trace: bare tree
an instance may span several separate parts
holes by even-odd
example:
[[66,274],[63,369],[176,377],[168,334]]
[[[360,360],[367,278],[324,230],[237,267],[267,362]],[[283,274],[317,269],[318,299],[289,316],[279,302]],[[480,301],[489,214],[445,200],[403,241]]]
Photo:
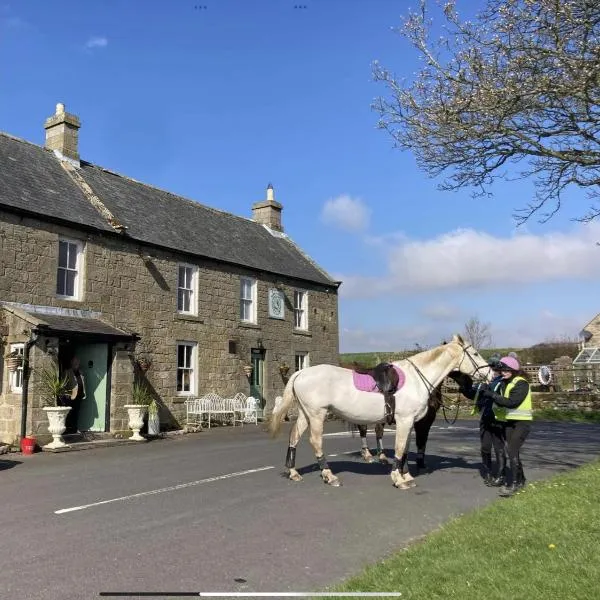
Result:
[[477,349],[488,348],[492,345],[492,338],[490,324],[481,322],[478,317],[472,317],[465,323],[464,335],[468,342]]
[[489,185],[498,178],[511,178],[507,167],[517,165],[520,169],[511,176],[533,178],[537,191],[533,201],[516,211],[517,221],[523,223],[536,213],[544,223],[560,209],[563,192],[570,185],[588,190],[592,205],[589,210],[582,208],[579,220],[588,221],[600,216],[600,207],[593,202],[600,196],[600,0],[487,0],[485,7],[472,22],[459,19],[454,0],[446,1],[443,11],[447,36],[435,41],[430,40],[432,20],[428,17],[426,0],[421,0],[421,12],[410,14],[399,31],[417,49],[425,64],[409,84],[400,81],[387,69],[375,62],[374,77],[385,84],[392,96],[376,100],[374,107],[380,114],[379,126],[391,133],[398,147],[413,151],[420,167],[431,176],[446,175],[440,188],[448,191],[471,186],[477,195],[489,195]]

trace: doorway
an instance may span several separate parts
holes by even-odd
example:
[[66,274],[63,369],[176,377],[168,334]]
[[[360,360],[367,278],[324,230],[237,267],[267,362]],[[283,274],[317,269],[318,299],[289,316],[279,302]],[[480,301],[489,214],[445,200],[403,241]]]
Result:
[[252,370],[250,382],[250,394],[259,401],[261,408],[264,408],[264,398],[263,394],[264,390],[264,373],[265,349],[257,349],[253,348],[251,351],[251,360]]
[[85,396],[81,402],[77,423],[78,431],[106,432],[108,405],[109,377],[108,361],[109,353],[109,345],[105,343],[92,343],[84,344],[78,343],[66,343],[61,349],[62,366],[64,370],[69,369],[72,356],[79,358],[80,364],[80,371],[84,380]]

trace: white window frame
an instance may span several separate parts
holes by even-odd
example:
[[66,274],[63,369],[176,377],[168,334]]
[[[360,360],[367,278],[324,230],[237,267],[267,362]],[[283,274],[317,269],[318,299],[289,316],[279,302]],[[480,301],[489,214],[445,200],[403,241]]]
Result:
[[295,371],[299,371],[306,368],[310,366],[309,356],[309,352],[305,351],[296,351],[294,361],[295,359]]
[[[257,280],[249,277],[240,277],[240,318],[241,322],[255,324],[257,323]],[[251,291],[250,298],[244,297],[244,284],[249,282]],[[245,318],[245,312],[244,307],[250,305],[249,314],[250,312],[250,318]]]
[[[196,315],[198,314],[198,267],[194,265],[185,263],[178,263],[177,268],[177,311],[179,314]],[[182,288],[180,275],[181,269],[191,269],[191,287]],[[186,310],[180,309],[180,292],[183,290],[190,292],[190,310]]]
[[[179,341],[177,343],[176,358],[176,392],[178,396],[191,396],[195,395],[198,388],[197,385],[197,343],[193,342]],[[190,372],[190,390],[178,390],[179,369],[185,370]],[[191,348],[190,357],[190,366],[180,366],[179,361],[179,351],[180,347]]]
[[[308,291],[297,289],[294,292],[294,328],[298,330],[307,331],[308,329]],[[298,297],[303,298],[299,306],[297,301]]]
[[[9,388],[12,393],[22,393],[23,387],[23,364],[17,368],[18,369],[14,372],[9,373]],[[10,345],[9,350],[11,353],[16,350],[22,356],[24,356],[24,351],[25,343],[16,343]]]
[[[55,291],[57,298],[69,300],[80,300],[82,295],[82,288],[84,257],[84,247],[82,241],[64,238],[59,238],[58,243],[59,250],[57,260],[56,283]],[[60,293],[58,287],[58,275],[61,270],[75,272],[74,289],[74,295],[72,296]],[[60,265],[60,246],[62,242],[70,245],[74,245],[76,249],[76,256],[75,269],[71,269]]]

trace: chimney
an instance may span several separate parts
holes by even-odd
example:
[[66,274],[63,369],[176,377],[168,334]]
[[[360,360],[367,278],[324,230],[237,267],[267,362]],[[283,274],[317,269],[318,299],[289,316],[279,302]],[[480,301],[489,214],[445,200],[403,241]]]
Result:
[[270,182],[267,188],[267,196],[265,200],[253,204],[252,208],[253,216],[253,220],[258,223],[263,224],[276,231],[283,231],[281,215],[283,206],[274,199],[274,190],[272,185]]
[[78,142],[78,133],[80,126],[80,119],[76,116],[65,112],[65,107],[63,103],[56,104],[56,113],[45,121],[44,126],[46,133],[45,147],[50,150],[54,151],[59,157],[79,161]]

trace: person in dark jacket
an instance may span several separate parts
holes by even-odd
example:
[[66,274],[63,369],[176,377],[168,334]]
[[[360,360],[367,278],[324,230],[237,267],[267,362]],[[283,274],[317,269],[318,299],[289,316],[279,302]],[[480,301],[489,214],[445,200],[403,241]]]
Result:
[[[498,367],[503,378],[494,390],[489,384],[481,384],[476,388],[483,402],[491,401],[496,419],[503,422],[508,458],[508,464],[506,482],[499,492],[501,496],[511,496],[525,485],[526,481],[520,456],[520,451],[531,430],[531,422],[533,417],[532,406],[531,388],[526,375],[521,369],[519,361],[513,356],[505,356],[499,362]],[[466,395],[472,393],[472,389],[460,390]]]
[[[462,394],[475,402],[472,414],[480,412],[480,448],[484,483],[489,486],[501,487],[505,482],[506,454],[505,450],[504,427],[502,422],[497,420],[493,408],[493,399],[484,397],[478,390],[478,386],[473,386],[472,379],[462,374],[449,375],[460,385]],[[492,390],[496,390],[503,378],[499,370],[500,354],[491,357],[488,363],[494,372],[494,377],[489,385]],[[494,451],[496,462],[495,475],[492,460],[492,448]]]

